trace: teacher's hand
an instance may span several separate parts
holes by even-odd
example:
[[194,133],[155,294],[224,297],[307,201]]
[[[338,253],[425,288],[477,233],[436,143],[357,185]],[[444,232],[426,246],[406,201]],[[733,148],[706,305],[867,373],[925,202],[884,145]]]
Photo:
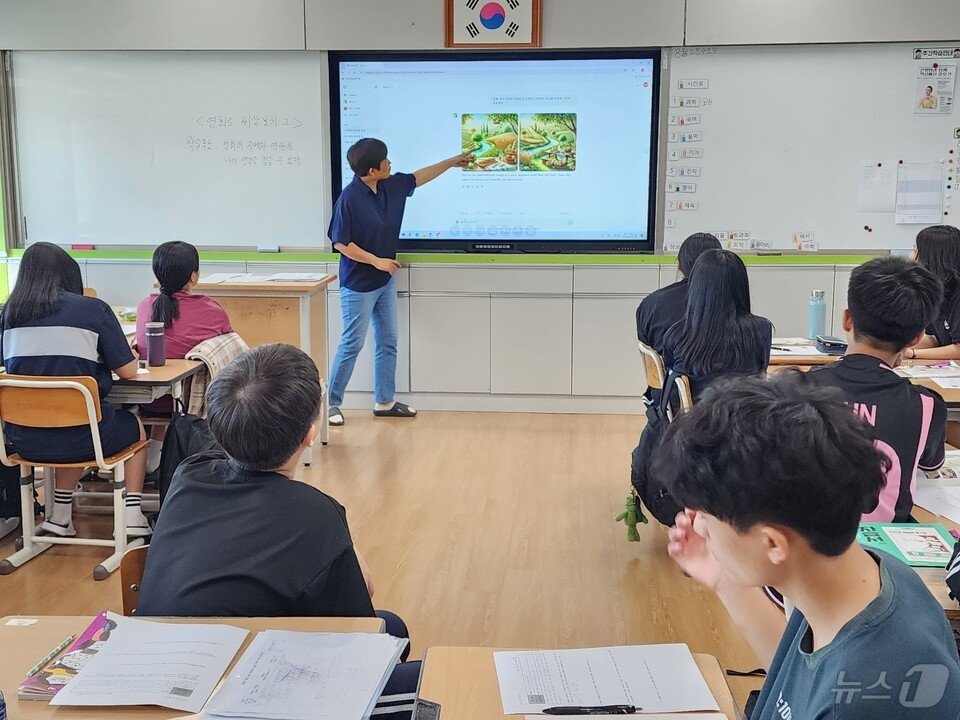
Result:
[[376,268],[391,275],[392,275],[402,266],[395,260],[387,258],[376,258],[373,264]]

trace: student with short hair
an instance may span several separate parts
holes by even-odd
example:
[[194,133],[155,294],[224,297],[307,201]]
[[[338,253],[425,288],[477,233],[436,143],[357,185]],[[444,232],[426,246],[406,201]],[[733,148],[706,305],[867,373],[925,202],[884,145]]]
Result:
[[[37,242],[28,247],[22,257],[15,286],[3,309],[0,354],[8,374],[35,376],[90,376],[97,380],[102,418],[98,426],[104,458],[116,454],[144,437],[143,429],[138,418],[126,410],[116,410],[105,400],[113,385],[112,372],[124,379],[135,378],[137,370],[136,358],[112,309],[102,300],[84,296],[80,266],[61,247],[45,242]],[[95,454],[89,425],[56,429],[30,428],[7,423],[4,427],[5,436],[17,453],[31,460],[67,463],[93,460]],[[53,508],[40,527],[44,532],[63,537],[76,536],[72,518],[73,494],[85,468],[58,468]],[[141,450],[125,462],[125,523],[128,537],[144,537],[151,533],[141,507],[147,450]]]
[[845,356],[835,363],[810,370],[810,381],[839,388],[856,413],[870,426],[876,447],[891,461],[877,507],[866,513],[862,520],[874,522],[908,522],[912,510],[916,469],[934,470],[944,462],[947,408],[939,394],[897,375],[894,371],[906,350],[916,345],[924,336],[924,329],[937,313],[942,297],[940,281],[920,265],[900,257],[882,257],[866,262],[851,273],[843,319],[848,345]]
[[686,310],[689,280],[695,262],[704,251],[722,248],[718,239],[710,233],[699,232],[691,235],[684,240],[678,252],[678,270],[681,276],[679,280],[655,291],[642,300],[636,311],[637,336],[640,341],[662,354],[664,336],[671,326],[683,319]]
[[[402,620],[392,613],[373,610],[371,581],[359,552],[354,547],[343,506],[318,489],[294,480],[302,453],[315,442],[322,392],[317,366],[307,354],[288,344],[270,344],[244,352],[214,378],[206,394],[210,430],[222,449],[201,453],[182,462],[175,473],[157,523],[138,597],[138,616],[309,617],[313,616],[382,617],[387,633],[407,639],[408,631]],[[398,664],[379,700],[375,714],[382,720],[410,720],[419,674],[419,662]]]
[[[885,553],[862,549],[855,541],[861,515],[876,505],[888,459],[876,450],[865,425],[835,389],[819,387],[798,372],[783,371],[768,379],[740,378],[717,384],[668,428],[654,462],[674,496],[686,509],[669,532],[668,553],[689,576],[715,591],[768,671],[752,720],[842,717],[849,720],[956,720],[960,695],[960,662],[955,641],[942,609],[914,570]],[[774,586],[796,605],[785,627],[782,613],[766,599],[760,587]]]
[[[168,359],[182,359],[197,345],[213,337],[233,332],[227,313],[217,301],[210,297],[192,292],[199,279],[199,253],[193,245],[180,241],[171,241],[158,246],[153,253],[152,268],[159,285],[159,291],[150,295],[139,304],[137,311],[136,342],[141,351],[146,351],[146,322],[163,322],[165,355]],[[164,427],[156,424],[151,433],[151,443],[148,449],[147,472],[153,472],[159,466]],[[140,408],[141,416],[169,417],[173,409],[172,397],[166,396]]]
[[943,298],[937,313],[927,327],[925,336],[916,346],[907,350],[904,358],[926,360],[949,359],[960,359],[960,229],[947,225],[936,225],[925,228],[919,232],[916,238],[915,259],[941,281],[943,292]]
[[147,615],[200,616],[373,616],[373,608],[359,557],[353,545],[344,509],[337,501],[317,489],[294,479],[301,455],[314,442],[321,405],[321,384],[316,366],[310,356],[290,345],[271,343],[243,353],[213,379],[207,393],[208,420],[213,437],[224,451],[207,451],[186,460],[177,468],[156,527],[139,596],[138,613]]
[[684,374],[689,378],[694,396],[698,396],[714,379],[731,375],[746,375],[764,372],[769,363],[773,329],[769,320],[751,313],[749,281],[744,261],[735,253],[720,248],[703,252],[695,262],[690,278],[685,316],[666,332],[663,342],[663,357],[666,368]]
[[400,233],[406,201],[417,189],[455,167],[464,167],[471,159],[470,154],[462,154],[421,169],[412,174],[402,173],[393,174],[386,144],[379,139],[365,138],[356,142],[347,152],[347,160],[355,175],[335,203],[328,234],[335,251],[340,253],[339,277],[343,333],[330,370],[330,425],[341,426],[345,420],[340,407],[357,358],[363,346],[368,328],[373,322],[375,342],[375,416],[410,418],[416,416],[416,410],[394,399],[397,353],[397,289],[394,274],[400,267],[396,260]]

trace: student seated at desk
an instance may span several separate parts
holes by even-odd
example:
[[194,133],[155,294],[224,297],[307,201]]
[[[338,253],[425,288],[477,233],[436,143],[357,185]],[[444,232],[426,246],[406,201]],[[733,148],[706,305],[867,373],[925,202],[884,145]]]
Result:
[[[841,718],[848,720],[956,720],[960,695],[960,658],[945,614],[915,571],[887,554],[863,550],[855,541],[860,515],[876,505],[888,459],[874,448],[868,429],[834,389],[819,387],[796,371],[779,373],[769,379],[740,378],[712,387],[693,408],[670,425],[654,461],[672,493],[686,508],[669,534],[668,552],[688,575],[715,591],[769,673],[751,719],[762,720]],[[761,586],[773,585],[797,606],[784,627],[784,616],[762,593]]]
[[898,365],[905,350],[915,345],[923,337],[924,329],[937,313],[942,297],[939,280],[918,264],[897,256],[873,259],[855,269],[850,278],[843,324],[848,340],[846,355],[839,362],[809,370],[810,379],[816,383],[838,387],[857,413],[871,427],[875,445],[891,460],[878,506],[863,516],[866,522],[908,522],[913,506],[916,468],[930,470],[938,468],[944,462],[947,409],[940,395],[897,375],[892,368]]
[[[370,577],[352,541],[344,508],[333,498],[295,478],[302,452],[313,445],[321,408],[321,387],[317,367],[309,356],[291,345],[273,344],[246,351],[216,376],[206,394],[211,433],[224,450],[202,453],[182,462],[176,471],[155,528],[138,599],[137,615],[160,616],[239,616],[243,617],[310,616],[373,617]],[[415,692],[419,668],[407,663],[395,672],[386,694]],[[393,614],[381,612],[390,634],[407,638],[406,626]]]
[[[744,262],[735,253],[720,249],[704,251],[696,261],[690,277],[686,311],[683,319],[671,327],[664,337],[663,358],[666,370],[687,375],[693,396],[697,398],[709,384],[723,376],[761,374],[768,366],[773,330],[769,320],[750,313],[749,283]],[[631,456],[631,482],[643,503],[657,519],[666,524],[671,522],[678,507],[667,495],[651,467],[651,459],[668,419],[656,407],[647,409],[648,421]],[[667,391],[674,392],[672,381]]]
[[684,374],[689,378],[693,395],[697,396],[714,380],[723,376],[756,374],[765,371],[769,361],[773,330],[770,320],[751,313],[749,282],[745,265],[740,257],[731,251],[717,249],[704,251],[694,264],[690,279],[685,316],[667,331],[663,343],[663,359],[667,370]]
[[906,351],[904,358],[931,360],[960,359],[960,229],[945,224],[925,228],[919,232],[916,238],[915,259],[941,281],[943,290],[942,301],[935,316],[927,326],[925,335],[916,346]]
[[681,279],[650,294],[642,300],[636,311],[636,319],[638,340],[653,348],[656,352],[662,354],[664,336],[671,326],[683,319],[686,310],[689,280],[695,262],[704,251],[722,248],[719,240],[711,233],[695,233],[686,238],[678,251],[678,267]]
[[[139,419],[130,412],[115,409],[104,401],[113,384],[111,370],[125,380],[137,375],[137,362],[114,312],[103,300],[84,296],[80,266],[61,247],[38,241],[26,249],[22,258],[15,286],[3,310],[0,355],[9,374],[35,376],[89,376],[97,379],[102,413],[99,430],[104,458],[115,454],[144,437]],[[3,430],[16,452],[29,459],[68,463],[92,460],[95,455],[89,425],[57,429],[29,428],[6,423]],[[53,511],[40,526],[43,531],[62,537],[76,536],[72,520],[73,495],[84,468],[61,468],[57,470]],[[147,451],[142,450],[125,462],[127,536],[145,537],[151,532],[141,509],[141,501]]]
[[[230,321],[223,307],[215,300],[207,296],[191,293],[199,278],[199,253],[193,245],[180,241],[173,241],[159,245],[153,253],[152,268],[159,285],[159,292],[151,294],[139,304],[137,311],[136,342],[141,351],[146,351],[146,322],[163,322],[165,329],[165,356],[169,359],[183,359],[191,349],[208,339],[233,332]],[[164,430],[163,426],[155,425],[152,430],[148,455],[147,472],[153,472],[159,466]],[[140,406],[142,417],[169,417],[173,409],[172,397],[166,396],[148,405]]]
[[313,445],[321,403],[321,388],[317,368],[309,356],[290,345],[272,343],[243,353],[210,383],[207,400],[210,430],[224,451],[205,452],[184,461],[176,471],[156,527],[139,596],[138,613],[150,615],[227,616],[370,616],[374,613],[361,564],[350,537],[344,507],[319,490],[294,479],[302,452]]

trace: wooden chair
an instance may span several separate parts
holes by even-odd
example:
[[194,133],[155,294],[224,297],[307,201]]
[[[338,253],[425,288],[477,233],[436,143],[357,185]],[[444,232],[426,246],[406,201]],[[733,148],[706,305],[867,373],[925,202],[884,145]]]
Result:
[[687,412],[693,408],[693,398],[692,391],[689,379],[686,375],[677,375],[674,380],[677,390],[680,403],[680,408],[681,412]]
[[[127,541],[125,523],[125,501],[123,495],[125,489],[124,462],[148,444],[146,440],[136,442],[112,456],[104,458],[98,424],[102,418],[98,386],[93,377],[48,377],[1,375],[0,380],[0,462],[8,466],[19,465],[21,470],[22,548],[0,563],[0,575],[8,574],[54,545],[81,545],[113,548],[114,552],[93,570],[94,580],[102,580],[119,567],[121,558],[128,548],[144,545],[143,537]],[[33,502],[34,468],[44,467],[45,496],[52,497],[54,489],[54,472],[56,468],[81,468],[95,466],[106,472],[113,471],[112,485],[114,528],[114,540],[38,535],[33,518]],[[7,456],[2,426],[7,422],[27,427],[53,429],[89,425],[95,457],[87,461],[72,463],[59,463],[28,459],[16,454]]]
[[122,611],[124,616],[131,616],[135,613],[139,591],[145,568],[149,546],[143,545],[129,549],[124,555],[120,564],[120,572],[122,596]]
[[666,370],[661,356],[651,347],[639,340],[638,347],[643,358],[646,373],[647,383],[649,387],[657,390],[662,389],[666,378]]

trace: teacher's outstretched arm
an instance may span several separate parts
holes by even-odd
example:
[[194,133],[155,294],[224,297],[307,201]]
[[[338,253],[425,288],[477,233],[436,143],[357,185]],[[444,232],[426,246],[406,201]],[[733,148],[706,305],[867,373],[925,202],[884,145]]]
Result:
[[435,179],[448,170],[457,167],[464,168],[472,159],[471,153],[464,153],[416,171],[414,175],[418,187],[422,186],[427,183]]

